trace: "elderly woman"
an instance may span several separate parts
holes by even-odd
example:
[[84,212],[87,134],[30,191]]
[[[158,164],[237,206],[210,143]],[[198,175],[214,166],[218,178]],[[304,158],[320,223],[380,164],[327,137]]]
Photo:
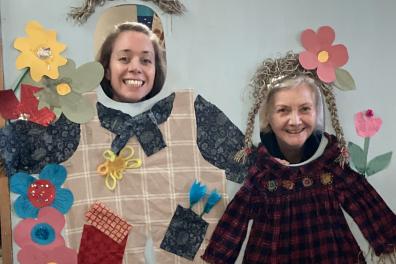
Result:
[[[396,240],[396,216],[385,203],[363,176],[350,169],[346,162],[346,146],[338,120],[333,94],[329,88],[318,79],[314,73],[302,68],[296,55],[290,53],[284,58],[265,60],[254,80],[256,100],[250,113],[245,141],[246,148],[243,153],[251,153],[250,158],[253,164],[249,170],[249,175],[241,188],[230,203],[215,230],[208,246],[202,258],[210,263],[234,263],[246,235],[249,220],[253,220],[252,230],[247,244],[243,263],[365,263],[363,255],[348,226],[341,208],[351,215],[374,250],[375,254],[384,258],[387,253],[395,252]],[[319,88],[322,90],[329,108],[337,137],[321,132],[321,102]],[[255,114],[260,110],[261,120],[261,143],[257,149],[250,148]]]

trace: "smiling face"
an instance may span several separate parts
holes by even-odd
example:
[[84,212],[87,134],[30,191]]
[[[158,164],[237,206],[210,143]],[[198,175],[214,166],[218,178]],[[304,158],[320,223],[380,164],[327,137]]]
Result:
[[106,72],[106,77],[110,82],[113,89],[113,100],[124,102],[140,102],[145,96],[149,94],[153,87],[156,69],[155,68],[155,51],[151,40],[146,34],[135,31],[125,31],[120,33],[114,43],[110,59],[109,67]]
[[282,152],[301,150],[305,142],[310,136],[316,128],[316,121],[317,115],[315,94],[307,83],[302,83],[297,86],[292,88],[282,88],[274,94],[270,103],[272,108],[271,113],[269,113],[268,120],[270,126],[275,135]]

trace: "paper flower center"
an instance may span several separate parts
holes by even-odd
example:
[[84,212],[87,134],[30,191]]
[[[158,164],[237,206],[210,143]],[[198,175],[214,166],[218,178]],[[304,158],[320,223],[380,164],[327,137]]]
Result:
[[55,262],[49,262],[46,264],[58,264]]
[[31,237],[32,241],[40,245],[47,245],[51,243],[55,240],[55,231],[52,226],[46,223],[39,223],[34,226],[31,231]]
[[56,191],[55,187],[50,181],[46,180],[38,179],[40,180],[37,180],[29,186],[28,193],[28,198],[33,205],[37,208],[41,208],[43,207],[50,206],[53,202],[55,198],[55,195]]
[[374,116],[374,113],[372,109],[368,109],[365,114],[367,118],[368,117],[369,118]]
[[71,87],[66,83],[61,83],[56,86],[57,93],[62,96],[69,94],[71,91]]
[[328,61],[329,57],[329,53],[326,51],[322,51],[318,53],[317,57],[319,62],[324,63]]
[[37,57],[42,60],[46,60],[52,57],[52,53],[51,48],[47,47],[39,47],[36,52]]

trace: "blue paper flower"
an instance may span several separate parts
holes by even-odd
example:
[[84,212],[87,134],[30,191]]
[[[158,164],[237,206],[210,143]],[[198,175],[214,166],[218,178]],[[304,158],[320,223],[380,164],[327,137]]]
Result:
[[217,202],[221,199],[221,195],[218,193],[216,189],[214,190],[213,190],[209,196],[207,201],[204,207],[204,209],[201,215],[201,216],[206,213],[206,214],[210,212],[210,211]]
[[67,213],[71,207],[74,199],[71,191],[60,187],[66,181],[67,171],[63,166],[56,164],[47,164],[40,173],[38,179],[24,172],[20,172],[13,175],[10,180],[10,187],[11,191],[20,195],[14,203],[14,208],[17,215],[22,218],[36,218],[40,209],[49,206],[54,208],[63,214]]
[[206,185],[201,184],[199,181],[195,180],[190,189],[190,209],[196,203],[203,197],[205,196],[206,192]]

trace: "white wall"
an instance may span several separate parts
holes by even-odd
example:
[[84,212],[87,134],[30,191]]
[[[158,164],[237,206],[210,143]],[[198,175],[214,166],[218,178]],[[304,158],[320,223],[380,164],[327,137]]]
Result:
[[[1,20],[4,54],[4,68],[6,87],[10,87],[18,73],[15,67],[17,51],[12,48],[13,39],[24,35],[25,24],[30,20],[38,20],[44,27],[56,30],[60,41],[68,45],[66,55],[80,64],[93,60],[93,32],[100,13],[107,7],[127,3],[137,3],[149,5],[161,16],[164,25],[167,49],[168,71],[166,86],[170,90],[192,88],[223,110],[240,128],[244,129],[248,108],[247,85],[257,66],[264,58],[284,53],[289,50],[300,51],[299,35],[302,30],[309,28],[316,30],[321,25],[331,25],[336,30],[336,42],[346,45],[349,51],[350,60],[345,67],[353,76],[357,85],[357,90],[349,92],[337,92],[338,107],[347,140],[363,145],[363,139],[358,137],[354,130],[353,115],[357,112],[371,107],[382,118],[384,123],[379,133],[371,139],[370,157],[390,151],[396,151],[395,123],[396,103],[396,51],[396,17],[393,13],[396,9],[396,0],[361,0],[357,1],[333,0],[271,0],[183,0],[188,10],[185,15],[171,18],[149,2],[131,0],[125,1],[117,0],[108,2],[102,7],[97,8],[95,12],[83,26],[77,26],[71,21],[66,21],[66,15],[71,6],[80,6],[83,0],[1,0]],[[391,208],[396,212],[396,198],[394,191],[396,184],[396,155],[387,170],[368,178]],[[366,249],[364,239],[356,232],[360,244]]]

